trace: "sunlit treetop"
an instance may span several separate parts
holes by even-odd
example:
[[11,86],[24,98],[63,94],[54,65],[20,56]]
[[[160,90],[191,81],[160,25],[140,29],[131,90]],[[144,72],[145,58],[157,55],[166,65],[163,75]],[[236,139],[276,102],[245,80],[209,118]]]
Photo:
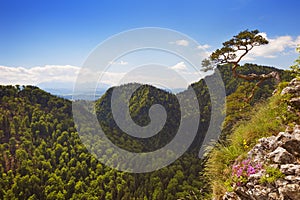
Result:
[[[279,82],[280,78],[278,72],[274,71],[267,74],[253,74],[255,73],[247,74],[241,74],[236,71],[236,69],[239,65],[239,63],[242,59],[245,56],[255,47],[268,44],[268,40],[262,36],[258,30],[254,30],[250,31],[249,30],[245,30],[234,36],[229,40],[223,43],[223,46],[219,49],[216,50],[210,55],[209,60],[210,64],[232,64],[232,72],[234,77],[241,78],[245,80],[252,81],[258,81],[253,89],[251,95],[245,101],[250,101],[253,96],[256,89],[262,82],[268,79],[273,78]],[[207,65],[209,61],[203,61],[202,64],[205,70],[210,68]]]
[[211,54],[210,59],[218,63],[219,64],[226,63],[230,63],[234,64],[234,68],[238,64],[245,55],[256,46],[260,46],[263,45],[268,44],[268,41],[261,35],[260,35],[258,30],[256,30],[250,31],[246,30],[239,33],[239,34],[235,36],[231,39],[223,43],[223,47],[219,49],[216,50]]

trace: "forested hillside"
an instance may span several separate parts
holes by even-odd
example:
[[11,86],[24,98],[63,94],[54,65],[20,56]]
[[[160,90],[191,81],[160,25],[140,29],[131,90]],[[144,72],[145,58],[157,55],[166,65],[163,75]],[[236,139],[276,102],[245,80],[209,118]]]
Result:
[[[0,186],[0,199],[114,199],[188,199],[203,198],[210,193],[210,187],[202,170],[205,160],[198,159],[198,151],[210,120],[210,97],[204,79],[190,86],[195,90],[199,101],[200,112],[203,116],[199,124],[199,130],[194,143],[186,153],[170,166],[150,173],[135,174],[120,172],[103,165],[89,153],[81,141],[75,128],[72,116],[72,106],[71,101],[59,98],[32,86],[0,86],[0,93]],[[193,109],[185,116],[181,116],[178,110],[178,104],[177,97],[181,99],[185,92],[175,95],[148,85],[142,85],[134,94],[130,101],[130,110],[133,120],[140,125],[146,125],[149,121],[147,113],[151,105],[155,103],[160,103],[166,108],[168,116],[166,125],[158,135],[150,139],[134,140],[121,131],[116,125],[112,117],[110,105],[111,88],[96,102],[96,111],[99,121],[109,138],[116,144],[123,148],[138,152],[149,151],[159,148],[169,142],[176,132],[180,117],[193,117]],[[277,86],[271,81],[266,81],[256,93],[253,101],[246,105],[243,99],[254,84],[233,78],[231,74],[230,65],[219,67],[225,85],[228,102],[227,111],[230,117],[226,119],[223,137],[227,136],[227,132],[240,118],[244,118],[239,112],[237,105],[244,108],[243,112],[247,113],[253,103],[270,96]],[[256,74],[265,73],[275,70],[279,71],[283,80],[290,80],[291,78],[288,72],[267,67],[248,64],[239,69],[243,73],[255,72]],[[132,84],[121,86],[126,91]],[[143,148],[152,144],[151,148]]]

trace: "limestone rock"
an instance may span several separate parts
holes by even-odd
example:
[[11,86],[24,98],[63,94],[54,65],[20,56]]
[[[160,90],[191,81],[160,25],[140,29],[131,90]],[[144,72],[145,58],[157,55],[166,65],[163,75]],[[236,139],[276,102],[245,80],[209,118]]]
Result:
[[274,192],[268,194],[268,199],[272,200],[276,200],[280,198],[279,197],[278,193]]
[[226,192],[226,193],[223,197],[222,199],[225,200],[241,200],[241,199],[236,193],[232,192]]
[[285,149],[281,147],[278,147],[277,149],[270,153],[268,155],[269,158],[276,163],[285,164],[289,163],[293,163],[295,161],[295,157],[291,154]]
[[[248,152],[247,159],[249,159],[256,163],[270,167],[279,169],[285,176],[276,180],[273,182],[261,182],[261,176],[271,176],[266,174],[266,170],[263,168],[258,172],[249,176],[246,183],[235,188],[233,192],[228,192],[223,196],[223,200],[300,200],[300,125],[297,125],[295,121],[294,124],[286,127],[286,131],[278,133],[278,135],[259,139],[257,144]],[[291,94],[292,96],[287,109],[291,112],[298,113],[299,115],[300,103],[300,79],[293,79],[286,88],[282,89],[281,95]]]
[[300,96],[300,81],[296,78],[294,78],[288,85],[287,87],[282,90],[281,95],[289,94],[293,94],[297,96]]
[[[292,139],[293,140],[289,140],[285,142],[285,143],[281,146],[285,149],[291,154],[295,156],[296,156],[300,157],[300,140]],[[288,163],[290,163],[289,161]]]
[[298,184],[289,184],[284,187],[280,188],[279,187],[279,192],[281,193],[283,198],[285,199],[298,200],[300,199],[300,185]]
[[[284,179],[290,181],[295,182],[299,181],[300,183],[300,177],[291,175],[284,177]],[[300,192],[300,191],[299,190],[299,192]]]
[[297,109],[300,109],[300,97],[293,97],[295,98],[291,98],[289,102],[291,105]]
[[280,170],[283,174],[288,175],[296,175],[300,176],[300,165],[298,164],[283,164],[285,165],[281,165]]

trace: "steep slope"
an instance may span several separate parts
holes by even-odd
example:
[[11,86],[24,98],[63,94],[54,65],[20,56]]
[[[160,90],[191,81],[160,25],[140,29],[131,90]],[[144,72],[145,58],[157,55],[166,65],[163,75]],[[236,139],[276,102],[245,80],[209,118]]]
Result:
[[[299,79],[293,79],[289,84],[285,83],[281,83],[272,97],[268,100],[256,106],[247,114],[242,114],[242,121],[238,122],[231,131],[226,142],[220,143],[210,154],[206,169],[207,173],[211,178],[211,182],[215,199],[299,199],[299,191],[296,185],[299,185],[299,175],[297,171],[299,163],[299,122],[300,83]],[[225,196],[222,195],[227,192]]]
[[[157,103],[164,106],[168,114],[168,120],[160,134],[147,140],[135,140],[139,145],[140,147],[145,146],[149,147],[148,143],[152,144],[150,149],[138,149],[137,146],[133,146],[134,151],[150,151],[154,149],[157,149],[170,141],[176,132],[180,121],[180,116],[184,119],[191,120],[201,113],[201,117],[199,124],[198,132],[194,142],[190,149],[195,153],[199,150],[210,122],[211,108],[211,97],[206,82],[210,80],[216,80],[215,75],[211,75],[195,83],[191,84],[188,89],[176,95],[170,93],[153,87],[148,85],[130,84],[120,86],[121,90],[125,93],[120,96],[125,96],[132,87],[139,87],[137,91],[132,96],[130,100],[130,114],[134,121],[139,125],[144,126],[149,123],[149,118],[148,113],[149,109],[152,105]],[[136,143],[117,126],[112,116],[111,104],[112,87],[96,102],[96,110],[98,119],[103,127],[108,130],[109,137],[118,144],[125,148],[127,146],[131,147],[131,145],[122,145],[120,141],[120,136],[125,137],[127,142],[126,144],[134,144]],[[244,104],[244,99],[251,90],[254,84],[240,79],[233,78],[230,69],[230,65],[226,65],[218,68],[224,82],[226,95],[231,96],[239,88],[238,94],[241,96],[234,98],[242,104]],[[238,68],[238,71],[242,73],[255,73],[259,74],[266,73],[276,70],[279,72],[283,80],[289,79],[289,73],[285,71],[270,67],[259,66],[252,64],[246,64],[245,66]],[[276,86],[275,82],[272,79],[264,83],[257,91],[253,99],[254,100],[245,106],[250,107],[259,100],[265,99],[271,96]],[[189,91],[194,90],[198,99],[200,112],[196,112],[194,107],[189,102],[192,97],[190,96]],[[179,106],[177,98],[182,100],[188,106],[184,107],[187,111],[183,117],[180,114]],[[231,115],[232,119],[227,119],[226,129],[230,129],[234,123],[230,121],[236,121],[238,120]],[[164,144],[160,144],[160,141],[164,141]],[[233,112],[230,108],[228,112]],[[114,132],[113,136],[109,132]],[[220,109],[224,109],[222,106]]]
[[[300,79],[294,79],[281,91],[280,95],[288,102],[287,110],[289,116],[294,116],[286,127],[285,131],[277,133],[277,135],[259,139],[259,142],[248,152],[247,157],[248,162],[245,167],[248,168],[248,173],[239,175],[240,177],[245,175],[243,182],[239,182],[233,187],[234,191],[225,195],[222,199],[268,199],[272,200],[287,199],[296,200],[300,199],[300,124]],[[252,167],[253,163],[259,163],[260,166],[257,170]],[[253,168],[253,172],[249,172],[249,168]],[[234,170],[233,173],[236,177],[236,173]]]
[[71,110],[71,102],[51,95],[35,87],[29,86],[24,87],[6,86],[1,86],[0,99],[0,122],[1,126],[0,137],[1,141],[0,148],[0,199],[116,199],[132,199],[136,198],[157,199],[167,199],[182,198],[192,194],[201,195],[199,188],[205,189],[205,182],[198,178],[202,168],[201,161],[196,156],[185,155],[179,160],[166,168],[147,174],[132,174],[119,172],[103,165],[90,154],[83,145],[74,127]]
[[[207,181],[202,172],[203,161],[198,158],[198,150],[209,123],[210,109],[210,97],[204,79],[190,86],[195,90],[199,101],[200,112],[204,116],[199,123],[199,129],[195,141],[188,152],[171,165],[155,172],[144,174],[132,174],[119,172],[103,165],[90,154],[82,143],[74,126],[71,109],[71,102],[51,95],[33,86],[0,86],[0,166],[0,199],[131,199],[171,199],[203,197],[209,192]],[[137,151],[149,151],[160,147],[172,139],[178,127],[178,121],[181,117],[192,117],[198,114],[193,111],[193,107],[187,108],[188,112],[181,116],[177,111],[178,107],[176,99],[184,97],[186,91],[176,96],[148,85],[143,85],[132,95],[130,108],[132,117],[137,124],[144,125],[149,122],[148,109],[154,103],[160,103],[165,105],[168,115],[167,123],[163,131],[151,140],[133,140],[121,131],[115,124],[111,115],[109,100],[111,93],[111,89],[97,102],[96,110],[100,122],[106,130],[108,135],[118,146]],[[231,77],[229,66],[220,69],[225,84],[227,95],[232,94],[240,84],[248,86],[252,85]],[[265,85],[259,90],[255,99],[271,96],[274,86]],[[252,70],[258,74],[272,69],[256,65]],[[144,148],[146,143],[152,143],[151,148]],[[132,87],[130,85],[120,86],[125,89]],[[190,99],[186,97],[186,102]]]
[[[149,85],[143,85],[135,83],[120,86],[123,98],[134,88],[138,88],[132,95],[132,97],[129,102],[129,108],[132,119],[138,126],[145,126],[150,123],[150,120],[148,112],[151,106],[155,104],[160,104],[166,109],[167,119],[163,129],[159,133],[152,137],[144,139],[137,139],[123,132],[118,126],[114,120],[111,108],[111,99],[113,88],[110,88],[96,103],[95,107],[98,119],[105,132],[107,132],[109,138],[123,148],[136,152],[147,152],[160,148],[170,142],[178,130],[178,124],[180,124],[180,110],[178,101],[175,95],[165,91],[161,90]],[[125,99],[119,99],[119,101],[125,101]]]

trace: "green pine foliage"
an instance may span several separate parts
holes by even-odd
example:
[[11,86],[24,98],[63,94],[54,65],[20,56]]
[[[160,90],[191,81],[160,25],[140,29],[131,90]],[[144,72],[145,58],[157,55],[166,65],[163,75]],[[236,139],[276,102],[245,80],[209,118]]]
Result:
[[[197,136],[188,151],[175,162],[167,167],[150,173],[138,174],[125,173],[110,168],[102,164],[90,154],[80,139],[72,118],[72,105],[70,101],[54,96],[33,86],[0,86],[0,199],[101,199],[105,200],[130,199],[202,199],[209,196],[211,192],[209,180],[203,170],[206,160],[198,159],[198,152],[210,121],[211,104],[209,92],[204,80],[200,80],[189,87],[189,89],[194,89],[197,95],[201,116]],[[138,125],[147,125],[149,121],[148,111],[151,105],[158,103],[165,107],[168,115],[167,122],[161,132],[148,140],[137,140],[122,132],[116,125],[113,119],[110,104],[112,89],[108,90],[96,103],[96,112],[99,122],[107,135],[115,144],[122,148],[137,152],[151,151],[160,148],[172,140],[177,130],[181,118],[187,119],[192,118],[197,114],[192,106],[187,108],[188,112],[181,116],[177,98],[189,102],[189,98],[186,91],[175,95],[148,85],[140,85],[139,89],[132,95],[129,108],[131,116]],[[253,84],[231,77],[230,65],[219,67],[226,88],[227,100],[226,118],[222,138],[229,138],[228,134],[234,127],[236,134],[230,137],[233,145],[220,143],[210,156],[208,162],[212,170],[209,175],[219,179],[220,184],[212,183],[213,187],[223,187],[222,182],[227,173],[226,169],[236,157],[245,151],[243,142],[245,138],[255,139],[258,132],[246,123],[236,126],[237,121],[247,120],[253,113],[249,111],[256,101],[270,97],[276,85],[270,80],[265,82],[257,92],[251,103],[247,104],[243,101]],[[244,73],[266,73],[277,69],[248,64],[240,69]],[[283,125],[280,120],[268,128],[265,124],[265,135],[269,134]],[[283,80],[291,78],[287,71],[278,70]],[[124,92],[130,89],[135,83],[121,86]],[[105,145],[98,142],[92,135],[89,139],[95,141],[95,147]],[[264,121],[252,121],[263,126]],[[264,103],[261,103],[254,108],[264,107]],[[272,109],[274,115],[281,110]],[[83,128],[88,131],[92,131],[88,126]],[[275,100],[270,106],[278,104]],[[238,136],[245,131],[247,135]],[[260,115],[266,118],[261,110]]]
[[[202,161],[192,154],[186,154],[174,163],[166,168],[151,173],[135,174],[120,172],[103,165],[89,153],[81,141],[73,123],[71,109],[71,102],[67,100],[53,96],[35,87],[29,86],[20,87],[12,86],[0,86],[0,122],[1,126],[0,149],[0,199],[109,199],[170,199],[183,198],[192,193],[202,196],[206,194],[200,192],[199,188],[203,188],[203,191],[207,191],[207,186],[201,177]],[[158,98],[163,98],[165,94],[172,98],[171,94],[156,90],[152,87],[144,86],[137,94],[141,100],[135,101],[133,107],[135,112],[141,115],[141,120],[148,120],[142,105],[135,104],[145,100],[144,104],[150,103],[146,95],[149,91],[158,92]],[[112,139],[127,140],[126,136],[114,137],[119,132],[109,129]],[[142,145],[137,142],[133,146],[135,150],[144,150]],[[172,129],[171,125],[167,128]]]

